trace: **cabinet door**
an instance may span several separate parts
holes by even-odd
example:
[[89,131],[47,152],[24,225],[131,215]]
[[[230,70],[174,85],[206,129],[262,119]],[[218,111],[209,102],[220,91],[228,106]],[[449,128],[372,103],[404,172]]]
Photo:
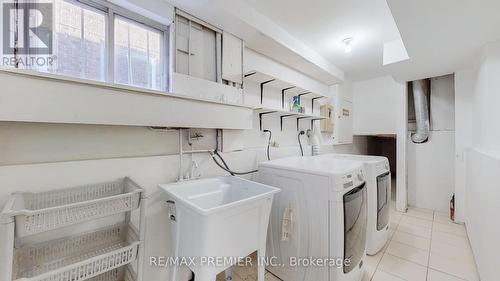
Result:
[[222,44],[222,78],[229,81],[237,83],[242,84],[243,70],[243,65],[242,61],[243,57],[243,41],[229,33],[223,31]]
[[336,131],[337,133],[337,143],[353,143],[353,123],[352,119],[353,115],[352,106],[352,102],[343,99],[339,99],[337,117]]

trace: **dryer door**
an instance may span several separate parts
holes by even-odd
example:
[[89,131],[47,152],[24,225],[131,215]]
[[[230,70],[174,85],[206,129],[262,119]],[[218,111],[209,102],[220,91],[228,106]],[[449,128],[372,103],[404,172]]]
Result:
[[389,221],[389,201],[391,178],[390,172],[382,174],[377,177],[377,230],[380,231],[388,225]]
[[365,184],[362,184],[343,195],[344,211],[344,259],[349,259],[349,263],[344,264],[344,273],[347,273],[356,267],[363,257],[365,251],[366,241],[367,209],[366,191]]

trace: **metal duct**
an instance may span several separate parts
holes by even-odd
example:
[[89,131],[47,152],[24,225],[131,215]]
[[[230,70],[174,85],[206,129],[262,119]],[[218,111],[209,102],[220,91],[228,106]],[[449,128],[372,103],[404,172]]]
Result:
[[427,141],[429,136],[430,125],[429,120],[429,112],[426,93],[428,82],[427,80],[418,80],[412,82],[414,102],[416,122],[416,132],[411,136],[413,143],[423,143]]

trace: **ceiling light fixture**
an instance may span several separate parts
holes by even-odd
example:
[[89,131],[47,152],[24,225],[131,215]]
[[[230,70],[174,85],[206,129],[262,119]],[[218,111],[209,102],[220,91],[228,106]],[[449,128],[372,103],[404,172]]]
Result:
[[352,50],[352,44],[353,38],[351,37],[349,37],[342,40],[343,44],[344,42],[345,48],[345,53],[350,53]]

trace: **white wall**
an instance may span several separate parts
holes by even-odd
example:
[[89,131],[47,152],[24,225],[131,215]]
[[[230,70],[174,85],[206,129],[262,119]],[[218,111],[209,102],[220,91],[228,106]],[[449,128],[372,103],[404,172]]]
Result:
[[498,108],[500,83],[497,78],[500,73],[500,43],[493,43],[486,46],[476,62],[466,68],[457,71],[455,75],[456,98],[456,167],[457,171],[456,182],[456,197],[458,210],[457,214],[459,221],[464,221],[466,217],[465,203],[466,185],[465,151],[469,148],[473,147],[488,150],[495,150],[499,148],[500,138],[500,123],[498,122],[500,115]]
[[408,202],[411,206],[449,212],[449,202],[455,190],[455,133],[454,129],[455,117],[455,102],[454,75],[431,78],[431,100],[430,105],[431,129],[429,139],[426,143],[420,144],[416,144],[411,141],[410,134],[408,136],[408,153],[407,157],[408,167]]
[[457,101],[456,105],[457,155],[455,164],[457,168],[456,185],[456,195],[459,220],[465,222],[479,272],[481,280],[496,280],[500,274],[497,255],[500,250],[500,244],[497,239],[500,235],[500,229],[497,224],[489,220],[500,212],[500,193],[497,176],[500,172],[500,117],[500,112],[498,108],[500,101],[500,82],[498,78],[500,74],[500,41],[486,46],[475,64],[456,72],[456,78]]
[[466,192],[465,197],[466,217],[465,221],[469,238],[478,268],[481,280],[488,281],[493,280],[497,280],[500,275],[500,269],[498,266],[498,254],[500,250],[500,224],[495,220],[496,214],[500,213],[500,191],[498,184],[498,176],[500,173],[500,150],[492,151],[477,149],[468,149],[466,152]]
[[449,201],[454,191],[454,178],[455,174],[454,167],[454,131],[431,131],[428,142],[421,144],[415,144],[408,137],[408,152],[407,156],[408,164],[408,204],[415,207],[424,208],[446,212],[449,212]]
[[353,83],[353,95],[354,113],[353,133],[359,135],[390,134],[398,134],[398,119],[400,115],[401,107],[405,92],[405,85],[397,82],[390,76],[383,77],[364,81]]

